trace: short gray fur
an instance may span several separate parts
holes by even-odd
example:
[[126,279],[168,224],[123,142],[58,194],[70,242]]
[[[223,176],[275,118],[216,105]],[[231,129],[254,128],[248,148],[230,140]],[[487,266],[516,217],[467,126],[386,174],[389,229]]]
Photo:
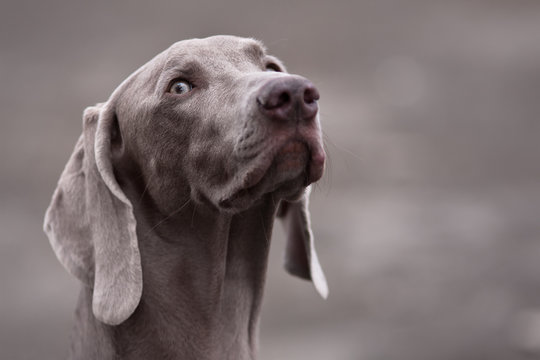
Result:
[[[83,116],[83,132],[62,174],[45,218],[44,229],[60,262],[83,284],[76,312],[70,359],[143,359],[244,360],[256,358],[258,322],[273,222],[276,215],[283,219],[288,233],[286,268],[295,275],[312,280],[322,296],[326,298],[328,289],[315,252],[309,221],[306,186],[320,178],[324,167],[324,154],[318,115],[304,118],[296,112],[280,123],[261,110],[260,97],[276,86],[310,86],[308,81],[300,76],[287,74],[279,60],[268,55],[259,41],[230,36],[179,41],[130,75],[113,93],[107,102],[87,108]],[[305,167],[299,168],[281,149],[290,141],[302,142],[308,150]],[[174,78],[189,80],[195,86],[188,94],[178,95],[168,91]],[[268,62],[280,72],[264,71]],[[303,151],[296,150],[302,160]]]

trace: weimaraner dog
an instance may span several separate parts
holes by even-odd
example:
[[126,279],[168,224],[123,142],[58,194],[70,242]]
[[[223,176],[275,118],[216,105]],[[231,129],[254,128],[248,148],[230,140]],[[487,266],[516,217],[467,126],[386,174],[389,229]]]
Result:
[[312,281],[320,294],[326,298],[328,290],[314,247],[307,205],[310,184],[322,177],[325,161],[318,115],[318,91],[311,82],[300,76],[288,74],[279,60],[267,54],[260,42],[229,35],[177,42],[130,75],[112,94],[107,102],[87,108],[83,116],[83,132],[63,172],[46,214],[44,227],[56,254],[63,266],[83,283],[78,305],[69,359],[146,359],[235,360],[256,359],[257,332],[272,226],[276,216],[282,219],[287,232],[286,269],[292,274]]

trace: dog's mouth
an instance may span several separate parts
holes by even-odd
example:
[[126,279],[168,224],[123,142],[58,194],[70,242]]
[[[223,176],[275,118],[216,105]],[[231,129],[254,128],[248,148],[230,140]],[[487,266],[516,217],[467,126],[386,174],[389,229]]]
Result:
[[219,202],[219,206],[224,209],[241,208],[247,207],[250,203],[266,194],[270,193],[279,192],[284,197],[297,195],[300,191],[311,183],[318,180],[322,174],[324,166],[324,152],[322,159],[320,155],[315,155],[306,142],[296,139],[287,142],[282,146],[266,154],[258,161],[256,166],[246,173],[240,186],[235,189],[227,196]]

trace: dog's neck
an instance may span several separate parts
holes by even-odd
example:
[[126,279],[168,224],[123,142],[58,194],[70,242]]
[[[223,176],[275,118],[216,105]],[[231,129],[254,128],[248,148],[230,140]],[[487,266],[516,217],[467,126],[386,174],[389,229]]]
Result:
[[78,304],[76,329],[72,348],[73,358],[87,357],[89,353],[101,352],[94,358],[106,359],[113,358],[145,359],[153,358],[209,360],[213,359],[250,360],[256,357],[258,323],[264,284],[270,240],[276,206],[272,201],[261,201],[257,206],[235,215],[221,213],[190,202],[174,216],[166,217],[153,215],[134,204],[143,272],[143,294],[139,305],[133,315],[125,322],[115,327],[106,326],[93,317],[91,305],[92,290],[84,287]]

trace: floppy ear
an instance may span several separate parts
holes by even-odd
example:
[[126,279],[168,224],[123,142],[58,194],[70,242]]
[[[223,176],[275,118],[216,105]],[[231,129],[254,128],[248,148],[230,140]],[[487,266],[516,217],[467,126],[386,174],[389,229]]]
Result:
[[109,325],[116,325],[121,323],[133,313],[139,303],[142,291],[142,271],[136,233],[136,223],[133,213],[132,206],[115,179],[111,159],[111,135],[116,119],[113,106],[99,104],[85,110],[83,117],[83,132],[61,176],[51,202],[45,216],[44,229],[58,258],[68,272],[88,286],[93,287],[93,312],[97,319]]
[[320,265],[315,249],[313,236],[310,221],[310,216],[308,208],[309,196],[311,188],[309,186],[300,200],[296,202],[281,201],[277,216],[282,219],[285,228],[287,239],[285,254],[285,268],[290,274],[312,281],[316,289],[321,296],[326,299],[328,295],[328,288],[325,276]]

